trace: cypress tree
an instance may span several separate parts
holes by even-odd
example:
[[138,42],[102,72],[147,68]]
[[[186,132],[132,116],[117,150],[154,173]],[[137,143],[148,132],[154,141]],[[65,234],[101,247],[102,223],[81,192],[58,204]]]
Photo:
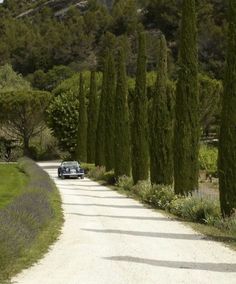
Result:
[[107,84],[108,64],[108,60],[107,53],[105,56],[103,72],[102,88],[102,92],[101,94],[99,111],[97,127],[96,136],[96,140],[95,159],[95,165],[98,166],[105,166],[105,117],[107,90]]
[[91,72],[90,81],[89,104],[88,105],[88,120],[87,141],[87,162],[90,163],[94,163],[95,161],[95,148],[96,140],[97,120],[97,94],[96,77],[96,73],[97,72],[93,71]]
[[176,94],[176,115],[174,139],[174,168],[175,190],[176,194],[180,194],[184,195],[198,189],[198,164],[199,142],[200,131],[199,130],[199,119],[198,115],[199,109],[198,84],[198,67],[197,44],[196,11],[195,13],[195,0],[183,0],[182,9],[182,19],[180,41],[178,78]]
[[77,139],[78,139],[76,152],[76,156],[78,161],[86,162],[87,160],[87,117],[86,102],[84,86],[84,80],[83,75],[84,74],[80,73],[80,81],[79,100],[79,115],[78,134]]
[[128,105],[128,89],[127,80],[125,59],[123,47],[120,47],[118,54],[117,80],[115,100],[115,120],[114,118],[115,126],[115,146],[114,150],[115,156],[115,172],[116,178],[123,175],[130,176],[131,166],[130,138],[129,112]]
[[140,32],[139,35],[139,45],[137,67],[136,82],[135,91],[133,99],[133,111],[132,134],[132,171],[133,179],[135,184],[140,180],[144,180],[148,179],[149,175],[149,165],[148,167],[149,159],[148,154],[149,150],[148,141],[148,134],[147,111],[147,107],[146,84],[146,36],[144,32]]
[[223,216],[230,216],[236,209],[236,0],[229,0],[229,17],[228,44],[227,60],[226,65],[224,85],[224,89],[221,126],[220,132],[219,153],[219,178],[220,198],[221,208]]
[[173,180],[173,128],[172,111],[169,107],[168,94],[168,81],[167,58],[167,46],[165,37],[162,34],[159,43],[159,56],[158,61],[157,76],[156,89],[154,95],[151,114],[150,141],[150,168],[151,182],[154,184],[163,184],[168,185],[172,184]]
[[113,52],[110,50],[108,53],[107,71],[106,92],[105,118],[105,162],[106,170],[109,171],[113,169],[114,169],[114,141],[115,143],[114,136],[114,112],[115,94],[115,90],[116,84],[115,86],[116,79],[115,68],[115,64]]

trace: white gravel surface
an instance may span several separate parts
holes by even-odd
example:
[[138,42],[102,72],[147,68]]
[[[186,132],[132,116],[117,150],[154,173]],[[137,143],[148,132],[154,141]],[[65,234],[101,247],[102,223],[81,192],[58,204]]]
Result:
[[59,189],[62,196],[65,221],[60,238],[45,257],[30,269],[24,271],[13,279],[14,283],[25,284],[152,284],[176,284],[180,283],[193,284],[217,284],[236,284],[236,252],[229,249],[222,244],[208,240],[183,224],[172,220],[161,214],[145,208],[137,202],[107,188],[87,179],[83,180],[61,180],[57,178],[56,164],[44,163],[41,164],[54,180]]

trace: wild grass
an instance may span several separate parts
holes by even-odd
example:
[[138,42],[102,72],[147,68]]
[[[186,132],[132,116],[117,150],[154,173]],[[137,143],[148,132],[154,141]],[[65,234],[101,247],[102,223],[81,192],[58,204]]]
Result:
[[8,204],[17,196],[23,193],[24,190],[28,180],[27,176],[22,172],[21,172],[16,164],[0,164],[0,209],[4,207]]
[[18,195],[13,201],[0,210],[0,283],[14,275],[22,269],[27,267],[40,258],[48,249],[48,248],[58,237],[63,220],[61,205],[61,200],[58,192],[54,184],[46,173],[32,161],[28,159],[23,159],[19,161],[19,166],[22,172],[25,172],[28,178],[28,183],[26,184],[22,194]]

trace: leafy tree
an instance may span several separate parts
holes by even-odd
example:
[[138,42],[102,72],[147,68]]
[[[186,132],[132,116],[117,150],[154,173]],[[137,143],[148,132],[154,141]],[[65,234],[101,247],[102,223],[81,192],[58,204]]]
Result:
[[114,121],[115,129],[115,145],[114,149],[115,157],[115,174],[117,177],[125,175],[130,177],[131,169],[131,165],[130,132],[129,118],[128,99],[128,88],[126,74],[126,69],[124,51],[121,46],[118,52],[117,83],[115,99],[115,117]]
[[199,106],[198,83],[198,68],[197,45],[197,32],[196,25],[195,0],[184,0],[182,6],[182,17],[180,41],[179,62],[178,80],[177,84],[176,99],[176,119],[175,126],[174,149],[174,166],[175,192],[178,194],[187,194],[197,189],[198,189],[198,163],[199,141]]
[[79,106],[78,93],[70,91],[67,91],[53,98],[51,102],[47,111],[47,122],[49,127],[52,131],[52,133],[58,140],[59,145],[60,149],[64,151],[68,151],[73,159],[75,159],[75,151],[77,144],[77,136],[79,124]]
[[97,93],[96,72],[94,71],[91,72],[90,85],[89,99],[88,110],[88,119],[87,140],[87,162],[90,163],[94,163],[95,161],[95,156],[96,136],[97,125],[98,113],[98,104]]
[[224,216],[228,216],[234,213],[236,208],[236,123],[236,111],[235,113],[236,105],[236,2],[232,0],[229,0],[229,20],[228,43],[228,48],[224,87],[222,117],[219,148],[219,167],[220,195],[221,209]]
[[3,65],[5,66],[0,67],[0,92],[6,92],[18,90],[30,90],[31,87],[29,83],[19,74],[15,73],[11,66],[9,64]]
[[117,35],[127,34],[131,34],[135,32],[138,23],[137,12],[136,0],[116,0],[112,9],[112,17],[113,15],[112,26],[111,28],[113,33]]
[[166,41],[164,35],[161,35],[159,45],[159,53],[157,73],[157,77],[156,90],[154,95],[151,113],[150,149],[150,168],[151,182],[154,184],[163,184],[168,185],[172,184],[173,180],[173,131],[172,108],[169,107],[168,90],[168,82],[167,59],[167,48]]
[[144,180],[148,179],[149,171],[149,165],[148,167],[149,160],[148,151],[149,153],[148,142],[148,134],[147,111],[147,107],[146,84],[146,36],[144,32],[139,33],[139,46],[137,66],[136,84],[135,89],[133,100],[133,111],[132,134],[132,171],[133,179],[135,184],[140,180]]
[[0,117],[1,121],[4,125],[5,130],[12,135],[16,135],[16,137],[21,139],[23,142],[24,155],[30,155],[30,139],[38,134],[42,129],[45,116],[45,111],[49,104],[51,98],[50,93],[37,91],[25,90],[20,91],[0,92],[0,106],[1,112]]
[[87,117],[86,100],[84,86],[84,80],[82,72],[80,75],[80,82],[79,101],[79,123],[78,128],[77,141],[76,156],[78,161],[81,161],[86,162],[87,160]]
[[107,75],[106,74],[107,78],[105,89],[106,87],[106,95],[105,116],[105,162],[106,170],[109,171],[113,169],[114,169],[114,142],[115,144],[114,135],[114,121],[115,117],[114,110],[115,95],[116,79],[115,64],[113,52],[112,50],[109,50],[107,60],[107,71],[106,69]]

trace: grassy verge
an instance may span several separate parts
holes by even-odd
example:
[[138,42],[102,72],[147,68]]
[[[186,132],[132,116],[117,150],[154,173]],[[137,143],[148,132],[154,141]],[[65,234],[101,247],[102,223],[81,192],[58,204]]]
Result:
[[131,178],[125,177],[120,178],[114,185],[114,176],[112,172],[106,173],[104,168],[97,168],[93,167],[90,171],[88,175],[91,178],[103,184],[108,185],[111,189],[116,190],[120,193],[139,201],[149,208],[152,208],[165,214],[174,219],[184,222],[197,231],[216,241],[220,241],[236,250],[236,216],[232,216],[231,218],[224,219],[221,217],[220,210],[219,201],[213,201],[202,198],[192,197],[183,197],[175,195],[172,188],[170,187],[152,185],[147,181],[143,181],[134,186]]
[[0,209],[4,207],[10,203],[14,198],[22,193],[25,189],[28,179],[26,175],[22,172],[21,172],[16,164],[0,164],[0,178],[1,176],[0,183]]
[[23,159],[19,161],[20,172],[24,172],[28,180],[24,190],[19,194],[6,206],[0,210],[0,283],[4,283],[21,270],[30,266],[44,255],[47,251],[49,247],[58,237],[60,233],[60,229],[63,223],[63,216],[61,206],[61,199],[55,185],[46,173],[32,161],[28,159]]

